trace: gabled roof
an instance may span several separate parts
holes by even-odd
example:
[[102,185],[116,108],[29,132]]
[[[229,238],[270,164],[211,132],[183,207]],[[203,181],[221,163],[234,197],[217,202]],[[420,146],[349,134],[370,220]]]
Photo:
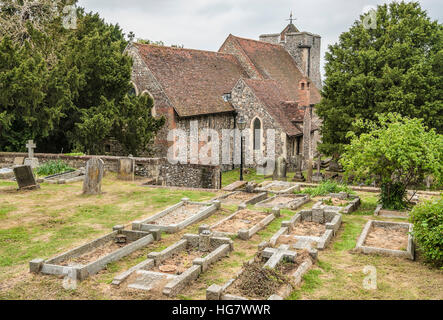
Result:
[[296,33],[300,32],[296,26],[292,23],[291,23],[281,32],[280,37],[281,35],[281,40],[284,40],[285,38],[286,33]]
[[280,125],[287,135],[292,136],[302,135],[302,131],[295,125],[291,121],[293,117],[299,117],[300,113],[304,116],[304,111],[298,108],[298,104],[294,101],[290,101],[290,97],[286,95],[284,91],[277,81],[273,80],[263,80],[243,79],[247,85],[254,93],[269,113]]
[[135,44],[141,57],[162,87],[177,113],[181,117],[185,117],[226,112],[233,112],[234,108],[229,103],[224,101],[222,97],[225,93],[229,93],[240,78],[248,76],[234,55],[215,52],[151,45]]
[[[263,79],[276,80],[292,101],[298,101],[298,87],[299,81],[303,78],[303,74],[292,57],[283,46],[277,44],[273,44],[262,41],[247,39],[229,35],[225,42],[219,51],[230,53],[228,43],[238,46],[238,52],[244,53],[249,61],[251,61],[254,67]],[[321,98],[319,91],[311,81],[311,104],[317,104]]]

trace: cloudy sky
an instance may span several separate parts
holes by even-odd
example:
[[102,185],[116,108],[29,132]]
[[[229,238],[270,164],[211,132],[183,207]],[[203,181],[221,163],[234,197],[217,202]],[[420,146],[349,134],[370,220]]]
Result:
[[[182,44],[187,48],[216,51],[230,33],[237,36],[254,39],[258,39],[260,34],[281,32],[288,22],[289,15],[292,10],[296,19],[295,24],[300,30],[315,33],[322,36],[323,56],[328,45],[336,42],[340,34],[348,29],[359,16],[363,12],[372,6],[391,1],[375,0],[311,0],[305,1],[283,0],[111,0],[79,0],[79,5],[90,11],[98,12],[107,22],[118,23],[123,29],[126,34],[132,31],[140,38],[158,41],[163,41],[166,45],[177,44]],[[442,0],[423,0],[419,3],[428,13],[432,19],[442,21],[443,13]]]

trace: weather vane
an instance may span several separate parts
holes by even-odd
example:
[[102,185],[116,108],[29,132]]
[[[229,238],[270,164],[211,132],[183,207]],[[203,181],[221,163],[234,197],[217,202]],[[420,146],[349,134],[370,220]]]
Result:
[[293,18],[293,13],[291,9],[290,18],[285,21],[290,21],[290,24],[293,24],[293,20],[296,20],[296,18]]

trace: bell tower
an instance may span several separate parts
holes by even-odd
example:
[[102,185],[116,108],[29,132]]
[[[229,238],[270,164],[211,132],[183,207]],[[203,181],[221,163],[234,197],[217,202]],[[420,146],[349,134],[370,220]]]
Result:
[[293,57],[304,76],[309,77],[317,88],[321,89],[322,86],[320,68],[321,44],[321,36],[305,31],[301,32],[294,24],[293,21],[296,20],[291,12],[288,25],[284,28],[282,32],[277,34],[265,34],[260,36],[260,41],[282,45],[289,53]]

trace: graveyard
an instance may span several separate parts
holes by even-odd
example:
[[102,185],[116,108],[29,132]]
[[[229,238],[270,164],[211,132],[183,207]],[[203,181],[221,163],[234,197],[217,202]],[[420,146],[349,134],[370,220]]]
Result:
[[[86,177],[92,168],[95,177],[102,177],[99,183],[75,180],[62,183],[52,183],[46,180],[19,189],[18,181],[0,180],[0,271],[0,299],[11,299],[276,299],[442,299],[443,272],[425,265],[418,254],[413,261],[410,252],[413,248],[408,239],[408,225],[403,218],[376,216],[377,194],[360,190],[351,195],[343,193],[312,197],[302,192],[306,187],[298,185],[286,194],[263,191],[260,186],[251,192],[241,183],[235,191],[149,186],[143,177],[128,178],[107,170],[102,170],[92,163],[85,166]],[[363,270],[366,265],[376,266],[378,273],[378,291],[363,290],[361,283],[365,276]],[[252,280],[258,273],[279,281],[268,283],[269,291]],[[66,275],[77,280],[75,288],[66,287]],[[224,201],[232,194],[239,195],[239,202]],[[380,228],[385,225],[397,224],[395,234],[388,231],[392,228]],[[381,220],[374,227],[372,220]],[[354,209],[343,212],[349,205]],[[271,177],[264,179],[272,184]]]

